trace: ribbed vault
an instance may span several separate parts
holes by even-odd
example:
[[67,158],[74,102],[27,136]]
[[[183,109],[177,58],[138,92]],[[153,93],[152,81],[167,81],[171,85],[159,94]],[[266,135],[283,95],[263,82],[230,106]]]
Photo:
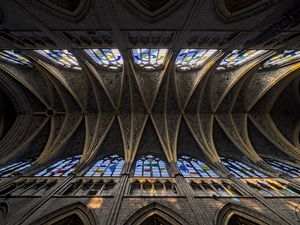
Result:
[[[220,156],[241,157],[260,165],[271,172],[275,172],[263,161],[266,156],[276,158],[281,155],[290,160],[299,160],[299,63],[284,67],[266,70],[259,69],[264,62],[271,57],[273,53],[264,54],[236,69],[221,71],[216,68],[225,55],[220,51],[211,57],[201,69],[184,72],[176,70],[171,52],[164,69],[150,72],[137,67],[132,60],[125,60],[122,70],[118,71],[103,70],[91,63],[81,51],[77,50],[75,54],[82,70],[65,69],[52,64],[30,51],[24,53],[35,62],[31,68],[15,66],[1,61],[1,90],[10,100],[10,104],[16,112],[16,117],[8,128],[2,129],[1,150],[1,163],[6,164],[24,157],[34,158],[36,167],[45,166],[58,159],[74,155],[82,155],[80,169],[103,156],[112,153],[123,156],[130,166],[138,156],[151,152],[171,163],[176,161],[179,154],[189,151],[211,164],[220,165]],[[193,146],[193,149],[183,149],[185,146]]]

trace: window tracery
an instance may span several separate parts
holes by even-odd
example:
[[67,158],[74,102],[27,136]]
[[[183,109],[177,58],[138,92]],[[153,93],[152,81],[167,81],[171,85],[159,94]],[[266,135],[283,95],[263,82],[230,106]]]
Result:
[[180,170],[184,177],[210,177],[214,178],[219,176],[214,172],[204,163],[196,159],[192,158],[188,156],[182,156],[178,159],[177,164]]
[[242,65],[250,61],[263,54],[267,52],[266,50],[233,50],[232,52],[225,57],[217,68],[219,70],[225,70],[229,68],[234,68]]
[[273,179],[245,179],[244,182],[248,184],[248,185],[262,194],[262,195],[267,196],[298,196],[300,193],[300,191],[294,188],[287,183],[285,182]]
[[62,194],[62,195],[69,196],[109,196],[113,194],[114,186],[115,188],[116,182],[113,180],[105,180],[99,179],[101,180],[95,179],[89,179],[87,180],[78,180],[74,182],[71,183]]
[[120,69],[122,67],[123,63],[123,59],[118,49],[86,49],[84,50],[87,54],[94,62],[103,67],[106,68],[114,70]]
[[77,70],[81,69],[79,65],[77,60],[73,54],[67,50],[35,50],[35,52],[36,52],[43,56],[54,63],[55,63],[64,67],[68,68],[77,69]]
[[28,179],[24,179],[14,182],[9,186],[1,190],[0,191],[0,195],[8,195],[8,194],[12,196],[41,196],[43,195],[49,190],[57,184],[57,180],[36,179],[32,179],[30,178]]
[[45,169],[35,175],[35,176],[54,177],[61,177],[59,176],[65,177],[67,176],[76,169],[77,166],[80,161],[81,155],[77,155],[79,156],[70,157],[59,161]]
[[206,50],[208,49],[182,49],[178,55],[175,61],[175,64],[178,70],[187,71],[193,69],[199,68],[203,66],[207,61],[207,60],[215,54],[218,50],[212,49]]
[[221,160],[224,165],[232,172],[235,177],[240,178],[247,178],[251,177],[256,178],[262,177],[261,178],[267,177],[262,172],[255,170],[247,165],[243,163],[232,159],[221,157]]
[[93,166],[84,176],[91,176],[95,177],[106,176],[111,176],[115,177],[116,176],[120,176],[124,165],[125,164],[125,160],[117,155],[112,155],[108,157],[106,157],[104,158],[95,163]]
[[26,169],[27,169],[32,166],[32,160],[28,160],[30,161],[23,161],[11,164],[4,167],[0,168],[0,177],[12,177],[18,175],[23,171]]
[[135,64],[142,68],[147,70],[162,69],[164,65],[168,51],[167,49],[135,49],[131,50],[133,51],[134,60]]
[[137,161],[135,167],[134,176],[137,177],[169,177],[169,176],[165,163],[159,158],[152,155],[145,155],[147,156],[143,156],[138,160]]
[[265,159],[267,163],[271,165],[272,168],[278,171],[283,172],[287,174],[291,177],[295,178],[300,176],[300,169],[296,167],[292,166],[282,162],[271,159]]
[[177,195],[177,191],[175,183],[170,180],[149,179],[140,179],[138,180],[131,180],[130,187],[130,195],[137,196],[173,196]]
[[222,180],[216,180],[218,179],[214,180],[191,180],[190,183],[191,186],[197,196],[220,196],[224,197],[241,196],[241,194],[231,185],[227,182]]
[[4,50],[0,51],[0,59],[1,59],[8,62],[15,64],[28,66],[32,66],[31,62],[25,57],[21,55],[16,53],[15,51],[11,50]]
[[282,66],[293,63],[299,61],[300,57],[300,51],[292,50],[285,50],[284,52],[273,57],[265,62],[263,66],[264,68],[268,68],[276,66]]

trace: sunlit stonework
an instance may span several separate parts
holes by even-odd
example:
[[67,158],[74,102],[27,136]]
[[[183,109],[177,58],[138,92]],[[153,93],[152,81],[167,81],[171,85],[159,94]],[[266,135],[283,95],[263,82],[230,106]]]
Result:
[[118,0],[114,1],[66,0],[5,1],[0,6],[0,76],[0,224],[17,225],[151,225],[235,225],[300,224],[300,143],[300,88],[299,1],[232,1],[228,0],[198,1],[170,1]]

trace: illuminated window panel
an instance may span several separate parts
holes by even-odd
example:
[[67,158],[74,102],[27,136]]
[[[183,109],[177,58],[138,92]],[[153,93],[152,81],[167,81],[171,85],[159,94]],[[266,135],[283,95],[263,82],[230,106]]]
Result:
[[264,67],[281,66],[288,64],[293,63],[299,60],[300,58],[300,51],[292,50],[286,50],[281,54],[279,54],[273,57],[266,62],[265,63],[263,66]]
[[121,68],[123,64],[123,60],[121,55],[118,49],[86,49],[84,50],[93,61],[99,65],[104,67],[107,68],[115,70]]
[[125,160],[117,155],[111,155],[113,156],[106,157],[100,160],[94,164],[94,166],[83,176],[91,176],[95,177],[108,176],[120,176],[124,165],[125,164]]
[[175,62],[177,69],[185,71],[202,67],[207,60],[218,51],[214,49],[209,50],[201,49],[182,49],[177,57]]
[[264,174],[256,170],[241,162],[234,160],[226,158],[221,157],[221,160],[224,165],[238,178],[245,178],[254,177],[252,178],[266,177]]
[[233,50],[230,54],[225,57],[220,64],[217,69],[220,70],[224,70],[228,68],[233,68],[239,66],[240,66],[267,52],[266,50]]
[[48,59],[53,62],[67,68],[80,69],[79,65],[74,55],[67,50],[35,50],[35,51]]
[[182,173],[184,177],[212,177],[214,178],[219,176],[213,172],[206,164],[200,161],[187,156],[182,156],[182,157],[178,159],[177,164]]
[[140,158],[136,163],[134,175],[136,177],[169,177],[169,176],[165,163],[160,159],[152,155],[148,155]]
[[77,155],[79,156],[70,157],[59,161],[42,171],[36,174],[35,176],[54,177],[65,177],[67,176],[76,169],[77,166],[80,161],[81,155]]
[[19,162],[11,164],[7,166],[0,168],[0,177],[12,177],[20,174],[20,172],[21,172],[30,167],[31,167],[32,163],[31,161],[22,161],[24,162]]
[[296,167],[274,160],[268,159],[266,159],[266,162],[271,165],[272,168],[278,171],[283,172],[287,174],[291,177],[295,178],[300,176],[300,169]]
[[8,62],[15,64],[30,66],[31,66],[31,62],[26,58],[20,55],[15,53],[14,51],[8,50],[2,50],[4,51],[0,51],[0,59],[1,59]]
[[168,50],[166,49],[133,49],[134,62],[139,66],[147,70],[161,69],[163,66],[166,59],[166,57]]
[[244,180],[244,182],[254,189],[255,189],[263,195],[266,196],[296,196],[300,194],[300,191],[292,187],[286,183],[283,183],[273,179],[253,179],[249,180]]

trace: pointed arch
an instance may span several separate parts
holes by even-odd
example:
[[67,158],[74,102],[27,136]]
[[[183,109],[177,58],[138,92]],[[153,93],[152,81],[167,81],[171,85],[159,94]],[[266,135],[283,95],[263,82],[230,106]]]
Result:
[[46,1],[40,0],[35,0],[36,5],[41,9],[48,12],[61,17],[65,19],[69,20],[73,22],[78,22],[84,19],[87,15],[89,11],[93,4],[93,0],[78,0],[74,1],[66,0],[44,0]]
[[97,225],[96,220],[92,212],[82,203],[78,202],[73,204],[72,204],[54,211],[43,217],[32,223],[30,224],[33,225],[60,225],[62,222],[70,220],[71,221],[76,221],[76,222],[70,224],[79,225]]
[[189,223],[181,216],[172,210],[167,207],[160,204],[156,202],[154,202],[138,210],[128,217],[122,224],[123,225],[140,225],[144,222],[149,218],[155,215],[156,216],[161,218],[165,221],[173,225],[189,225]]
[[243,206],[231,203],[226,203],[224,206],[219,209],[216,215],[214,225],[230,225],[230,223],[229,223],[233,216],[237,216],[237,217],[245,219],[246,221],[250,221],[252,225],[279,225],[279,223],[254,210],[251,209]]

